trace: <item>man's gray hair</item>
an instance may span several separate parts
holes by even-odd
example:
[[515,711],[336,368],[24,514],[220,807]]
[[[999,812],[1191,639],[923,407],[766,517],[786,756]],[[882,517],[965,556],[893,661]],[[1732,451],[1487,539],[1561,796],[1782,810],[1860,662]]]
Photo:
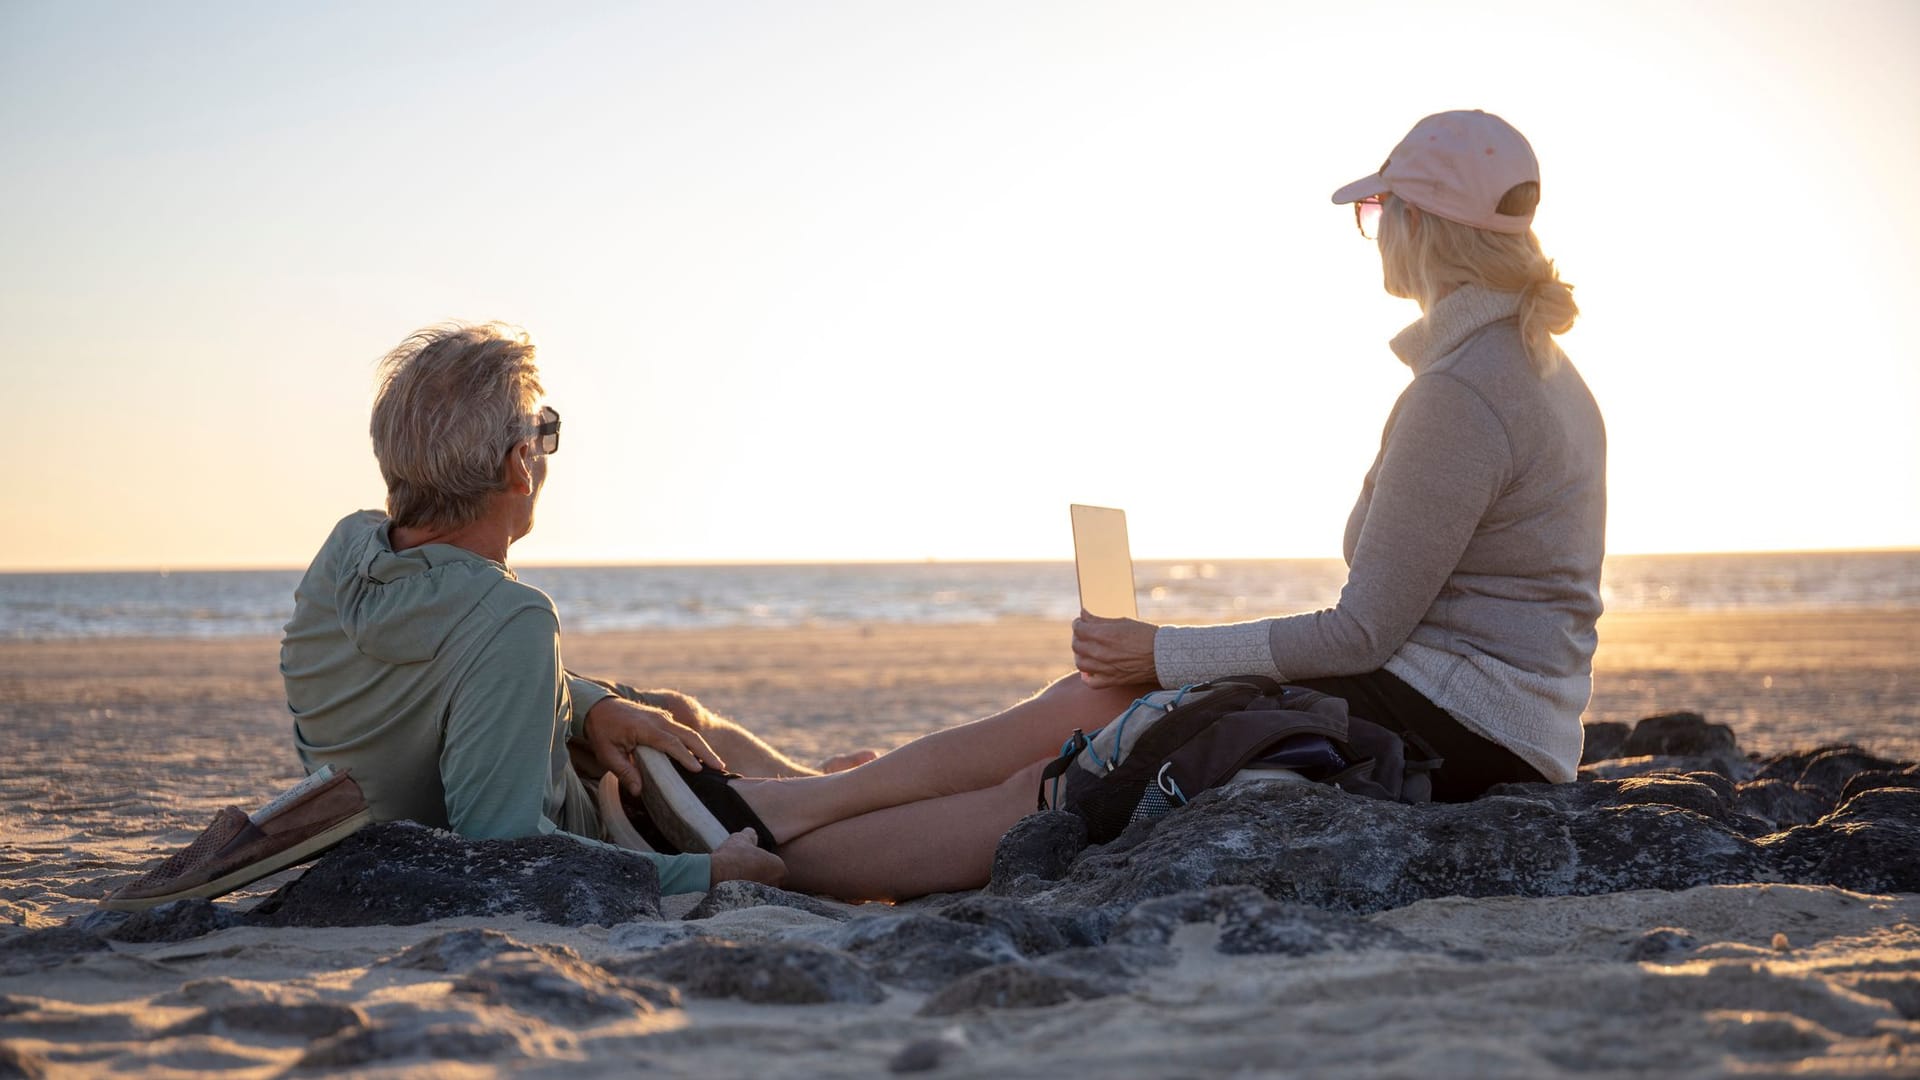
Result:
[[495,323],[475,325],[450,324],[418,330],[383,358],[370,428],[374,452],[388,489],[388,512],[396,525],[455,529],[477,520],[484,513],[489,495],[503,488],[503,462],[516,443],[532,435],[530,415],[542,393],[533,346],[525,331]]

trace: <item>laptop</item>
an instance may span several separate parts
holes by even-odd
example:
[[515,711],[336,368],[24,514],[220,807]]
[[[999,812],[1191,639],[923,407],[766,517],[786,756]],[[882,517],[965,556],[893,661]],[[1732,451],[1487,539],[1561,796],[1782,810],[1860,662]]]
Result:
[[1138,618],[1133,571],[1124,510],[1073,503],[1070,507],[1074,538],[1076,569],[1081,607],[1090,614],[1106,617]]

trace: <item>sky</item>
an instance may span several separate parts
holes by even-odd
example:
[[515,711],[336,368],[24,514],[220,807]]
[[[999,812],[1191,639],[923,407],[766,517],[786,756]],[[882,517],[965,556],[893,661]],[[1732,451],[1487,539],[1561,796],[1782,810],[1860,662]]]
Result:
[[302,566],[340,516],[384,499],[366,431],[376,360],[415,328],[446,320],[506,320],[530,331],[566,434],[520,563],[1071,558],[1068,502],[1125,507],[1137,557],[1330,556],[1407,373],[1384,343],[1420,312],[1381,291],[1378,255],[1329,193],[1376,168],[1412,122],[1433,111],[1482,107],[1527,133],[1544,169],[1536,229],[1584,311],[1564,343],[1609,424],[1610,552],[1783,550],[1920,546],[1920,348],[1899,332],[1920,288],[1920,3],[1300,3],[1257,2],[340,4],[0,2],[0,357],[15,424],[13,466],[0,490],[0,569]]

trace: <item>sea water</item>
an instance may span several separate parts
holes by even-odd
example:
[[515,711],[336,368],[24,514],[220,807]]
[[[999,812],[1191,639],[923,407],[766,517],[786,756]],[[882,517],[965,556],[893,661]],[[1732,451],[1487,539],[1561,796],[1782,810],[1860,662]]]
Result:
[[[517,574],[553,597],[567,631],[900,623],[964,623],[1033,618],[1069,620],[1078,610],[1073,567],[1067,562],[933,562],[873,564],[522,567]],[[99,637],[223,637],[278,634],[291,614],[298,570],[0,574],[0,637],[35,639]],[[1602,597],[1609,610],[1920,610],[1920,550],[1882,552],[1615,556],[1606,561]],[[1153,621],[1220,622],[1311,610],[1334,604],[1346,575],[1340,560],[1140,561],[1135,570],[1142,617]]]

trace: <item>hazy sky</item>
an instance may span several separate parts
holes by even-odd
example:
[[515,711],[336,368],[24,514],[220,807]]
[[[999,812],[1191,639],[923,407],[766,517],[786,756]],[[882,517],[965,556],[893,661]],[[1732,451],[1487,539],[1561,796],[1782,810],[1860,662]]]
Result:
[[531,330],[565,429],[535,534],[514,550],[521,562],[1069,557],[1068,501],[1125,506],[1142,557],[1336,555],[1345,518],[1406,372],[1384,345],[1418,310],[1380,292],[1378,256],[1328,194],[1374,168],[1420,115],[1454,107],[1497,111],[1529,135],[1544,166],[1539,232],[1587,314],[1564,343],[1599,398],[1610,432],[1610,549],[1620,552],[1920,545],[1920,354],[1905,324],[1920,290],[1920,3],[1201,3],[123,4],[0,1],[0,321],[17,451],[0,495],[0,568],[303,564],[339,515],[383,498],[365,434],[375,360],[415,327],[445,319],[504,319]]

